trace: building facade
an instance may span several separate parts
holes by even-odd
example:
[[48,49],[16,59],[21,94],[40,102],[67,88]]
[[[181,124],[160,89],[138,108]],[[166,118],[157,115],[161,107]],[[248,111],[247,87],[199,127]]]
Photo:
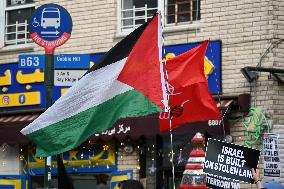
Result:
[[[67,43],[56,49],[55,54],[80,54],[99,55],[106,52],[137,26],[144,23],[157,10],[161,10],[163,27],[164,45],[169,46],[193,44],[206,40],[215,41],[220,41],[221,59],[220,73],[221,79],[215,83],[218,89],[215,93],[216,98],[234,100],[238,101],[241,94],[251,94],[250,106],[261,109],[272,128],[271,132],[279,134],[280,165],[283,172],[284,152],[283,148],[284,120],[284,94],[283,75],[278,71],[284,69],[283,35],[284,25],[283,13],[284,9],[284,2],[273,0],[250,1],[218,0],[188,0],[184,1],[172,0],[99,0],[5,0],[0,2],[0,66],[17,63],[19,54],[44,54],[43,48],[37,46],[29,40],[28,29],[28,21],[34,10],[41,5],[51,3],[59,4],[68,10],[72,18],[73,24],[72,34]],[[158,153],[157,146],[161,147],[167,143],[167,139],[163,140],[164,136],[148,139],[144,148],[149,156],[141,156],[141,143],[136,141],[133,152],[129,153],[125,148],[124,140],[117,142],[116,159],[115,165],[119,171],[132,170],[133,179],[142,179],[148,188],[161,188],[165,186],[171,187],[170,178],[166,183],[158,181],[171,176],[167,168],[155,169],[161,167],[159,159],[164,157]],[[246,112],[242,110],[237,102],[237,111],[232,111],[226,116],[231,138],[234,143],[244,145],[247,140],[254,148],[263,149],[261,140],[253,144],[254,138],[246,139],[247,131],[243,124],[248,116]],[[7,156],[1,157],[3,169],[0,169],[0,174],[4,175],[8,174],[19,175],[24,174],[22,164],[19,160],[21,156],[22,143],[15,141],[11,144],[2,140],[3,148],[8,149],[5,145],[9,144],[11,151]],[[12,113],[7,112],[7,107],[3,105],[5,94],[10,93],[7,84],[1,86],[2,94],[0,113],[4,121],[0,122],[4,134],[4,128],[14,124],[5,117],[17,116],[23,113],[19,108],[15,108]],[[277,70],[257,71],[257,79],[253,79],[249,82],[240,70],[248,66],[263,68],[272,68]],[[4,70],[0,70],[0,77],[5,79],[6,74]],[[39,109],[28,116],[42,113]],[[242,188],[252,187],[250,185],[242,184]],[[25,120],[21,126],[28,124],[29,120]],[[260,168],[264,167],[260,158]],[[279,181],[284,182],[282,174]],[[225,107],[225,112],[231,108]]]

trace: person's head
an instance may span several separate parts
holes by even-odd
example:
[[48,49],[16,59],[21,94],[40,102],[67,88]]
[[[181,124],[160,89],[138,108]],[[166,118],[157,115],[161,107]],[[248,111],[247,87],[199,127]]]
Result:
[[141,182],[140,182],[136,180],[124,180],[126,181],[121,181],[118,185],[120,189],[144,189],[144,188]]
[[108,176],[104,174],[100,174],[95,176],[96,178],[97,184],[107,184],[107,182]]

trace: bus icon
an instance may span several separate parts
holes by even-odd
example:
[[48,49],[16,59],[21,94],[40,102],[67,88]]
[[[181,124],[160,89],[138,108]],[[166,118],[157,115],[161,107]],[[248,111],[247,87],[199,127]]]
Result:
[[41,26],[44,28],[50,27],[54,27],[55,29],[59,29],[57,28],[60,27],[60,12],[58,8],[50,7],[46,8],[44,8],[41,15]]

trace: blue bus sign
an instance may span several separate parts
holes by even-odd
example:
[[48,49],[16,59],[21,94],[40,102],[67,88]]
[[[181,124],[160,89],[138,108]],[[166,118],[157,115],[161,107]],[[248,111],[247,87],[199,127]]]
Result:
[[55,4],[45,4],[36,9],[35,13],[33,14],[29,23],[29,31],[31,35],[32,40],[37,44],[45,48],[47,54],[53,54],[54,49],[59,46],[63,45],[71,36],[72,28],[72,20],[70,15],[65,8]]

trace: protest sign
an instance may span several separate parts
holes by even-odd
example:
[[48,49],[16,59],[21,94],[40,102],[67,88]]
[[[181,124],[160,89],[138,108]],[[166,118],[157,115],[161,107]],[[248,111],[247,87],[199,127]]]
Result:
[[218,176],[229,178],[250,183],[253,183],[253,179],[252,175],[251,168],[256,168],[258,163],[260,152],[259,150],[249,148],[242,146],[224,142],[218,140],[212,139],[208,139],[206,154],[204,165],[204,172]]
[[267,177],[280,177],[280,168],[281,170],[280,161],[278,147],[278,136],[277,134],[269,133],[264,133],[263,136],[263,151],[264,169],[264,176]]
[[212,189],[240,189],[240,182],[232,179],[220,176],[213,175],[211,174],[207,174],[206,179],[206,186]]

